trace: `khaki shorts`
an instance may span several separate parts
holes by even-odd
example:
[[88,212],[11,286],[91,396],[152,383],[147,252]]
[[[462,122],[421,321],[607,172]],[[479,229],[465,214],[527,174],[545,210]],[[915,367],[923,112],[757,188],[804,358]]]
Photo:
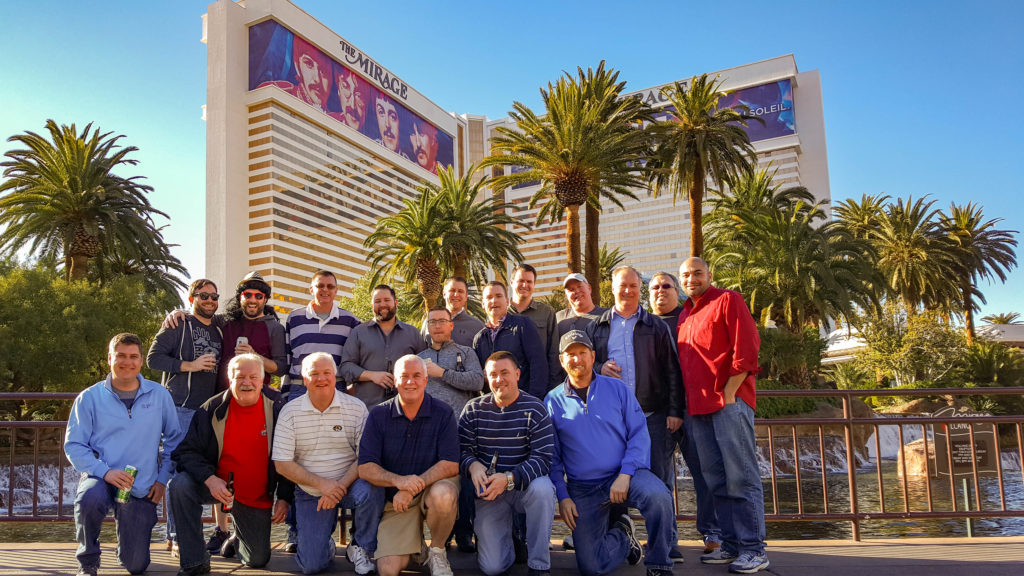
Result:
[[[377,538],[378,544],[374,559],[379,559],[385,557],[420,553],[424,544],[423,531],[423,522],[426,516],[427,508],[424,496],[430,487],[414,497],[406,511],[402,513],[395,512],[392,502],[387,503],[379,525]],[[446,483],[455,489],[457,495],[460,487],[458,477],[440,479],[437,483]]]

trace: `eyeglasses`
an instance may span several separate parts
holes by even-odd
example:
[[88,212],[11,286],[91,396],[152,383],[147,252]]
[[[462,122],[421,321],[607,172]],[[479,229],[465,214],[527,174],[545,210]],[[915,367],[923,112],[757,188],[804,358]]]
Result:
[[256,291],[255,292],[249,291],[242,292],[242,298],[247,299],[264,300],[265,296],[262,292]]
[[194,295],[203,301],[212,300],[216,303],[219,299],[219,293],[203,293],[201,292]]
[[428,326],[429,325],[443,325],[448,323],[452,321],[448,319],[433,319],[427,321]]
[[657,289],[666,290],[673,289],[674,285],[670,283],[664,283],[660,284],[655,284],[650,286],[650,290],[659,290]]

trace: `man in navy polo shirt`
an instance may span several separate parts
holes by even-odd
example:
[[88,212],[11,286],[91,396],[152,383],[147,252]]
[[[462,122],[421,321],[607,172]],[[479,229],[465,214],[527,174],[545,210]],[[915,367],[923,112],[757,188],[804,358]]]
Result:
[[[396,576],[407,566],[412,555],[417,553],[421,562],[428,565],[433,576],[452,576],[444,546],[456,520],[459,488],[458,473],[459,450],[458,431],[454,414],[450,406],[425,394],[428,377],[425,361],[410,353],[400,358],[394,366],[394,380],[398,395],[376,406],[370,412],[359,447],[359,476],[371,484],[385,488],[387,501],[378,529],[377,566],[380,576]],[[425,518],[432,537],[429,549],[423,541],[423,522]]]

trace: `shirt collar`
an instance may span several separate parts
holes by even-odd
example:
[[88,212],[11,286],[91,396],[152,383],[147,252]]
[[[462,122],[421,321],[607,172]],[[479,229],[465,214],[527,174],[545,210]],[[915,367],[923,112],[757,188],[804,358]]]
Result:
[[[431,398],[428,394],[424,393],[424,398],[416,415],[412,420],[417,420],[421,418],[429,418],[431,415]],[[388,401],[392,403],[390,410],[391,418],[402,418],[407,419],[401,407],[397,394],[395,397]]]
[[[314,310],[312,300],[306,305],[306,315],[307,319],[319,318],[318,314]],[[333,303],[327,319],[328,321],[340,316],[340,311],[339,307],[336,302]]]
[[618,313],[618,312],[613,306],[611,309],[613,317],[614,316],[625,319],[631,319],[637,317],[641,314],[642,307],[638,306],[637,310],[632,314],[628,316],[624,316]]
[[[308,392],[301,396],[301,408],[305,411],[310,411],[319,412],[313,404],[312,404]],[[340,391],[335,390],[335,393],[330,404],[327,409],[328,410],[336,406],[340,408],[341,406],[341,400],[339,397]]]

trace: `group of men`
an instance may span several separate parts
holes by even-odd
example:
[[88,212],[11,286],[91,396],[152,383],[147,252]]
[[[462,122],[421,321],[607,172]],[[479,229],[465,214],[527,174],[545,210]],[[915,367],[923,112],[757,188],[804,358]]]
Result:
[[[562,282],[570,308],[557,313],[533,296],[537,271],[525,264],[515,267],[510,288],[495,280],[482,287],[485,323],[468,314],[468,283],[452,277],[444,285],[445,306],[429,310],[422,331],[397,319],[395,290],[380,284],[371,291],[373,319],[363,322],[336,304],[337,279],[322,269],[311,277],[309,305],[290,312],[282,326],[269,302],[272,288],[254,271],[240,281],[224,314],[217,314],[219,294],[212,280],[196,280],[189,289],[190,313],[169,314],[148,353],[149,366],[164,373],[163,386],[141,378],[142,342],[131,334],[118,334],[109,345],[110,376],[79,394],[70,415],[65,452],[82,477],[75,505],[80,575],[95,575],[99,565],[99,525],[111,507],[117,521],[119,562],[133,575],[149,565],[149,539],[166,486],[169,547],[180,558],[180,576],[209,573],[211,551],[259,568],[270,560],[270,525],[288,522],[290,551],[305,575],[326,571],[334,559],[338,508],[353,510],[353,533],[346,555],[357,574],[396,575],[413,561],[427,565],[434,576],[451,575],[445,549],[451,534],[460,550],[476,553],[479,569],[489,576],[507,573],[516,562],[525,562],[531,576],[550,571],[549,545],[555,508],[568,526],[579,572],[588,575],[608,574],[625,562],[645,564],[649,576],[666,576],[679,561],[673,494],[676,478],[673,452],[678,445],[694,479],[704,563],[729,564],[730,572],[751,573],[765,569],[763,497],[752,428],[759,339],[749,311],[739,294],[713,287],[706,263],[693,257],[682,264],[679,278],[661,271],[649,281],[651,313],[640,306],[641,274],[628,266],[613,271],[613,308],[596,307],[586,277],[572,273]],[[208,542],[203,538],[203,505],[213,504],[218,524]],[[639,543],[629,508],[638,509],[646,524],[647,546]],[[272,374],[282,377],[280,391],[269,386]]]

